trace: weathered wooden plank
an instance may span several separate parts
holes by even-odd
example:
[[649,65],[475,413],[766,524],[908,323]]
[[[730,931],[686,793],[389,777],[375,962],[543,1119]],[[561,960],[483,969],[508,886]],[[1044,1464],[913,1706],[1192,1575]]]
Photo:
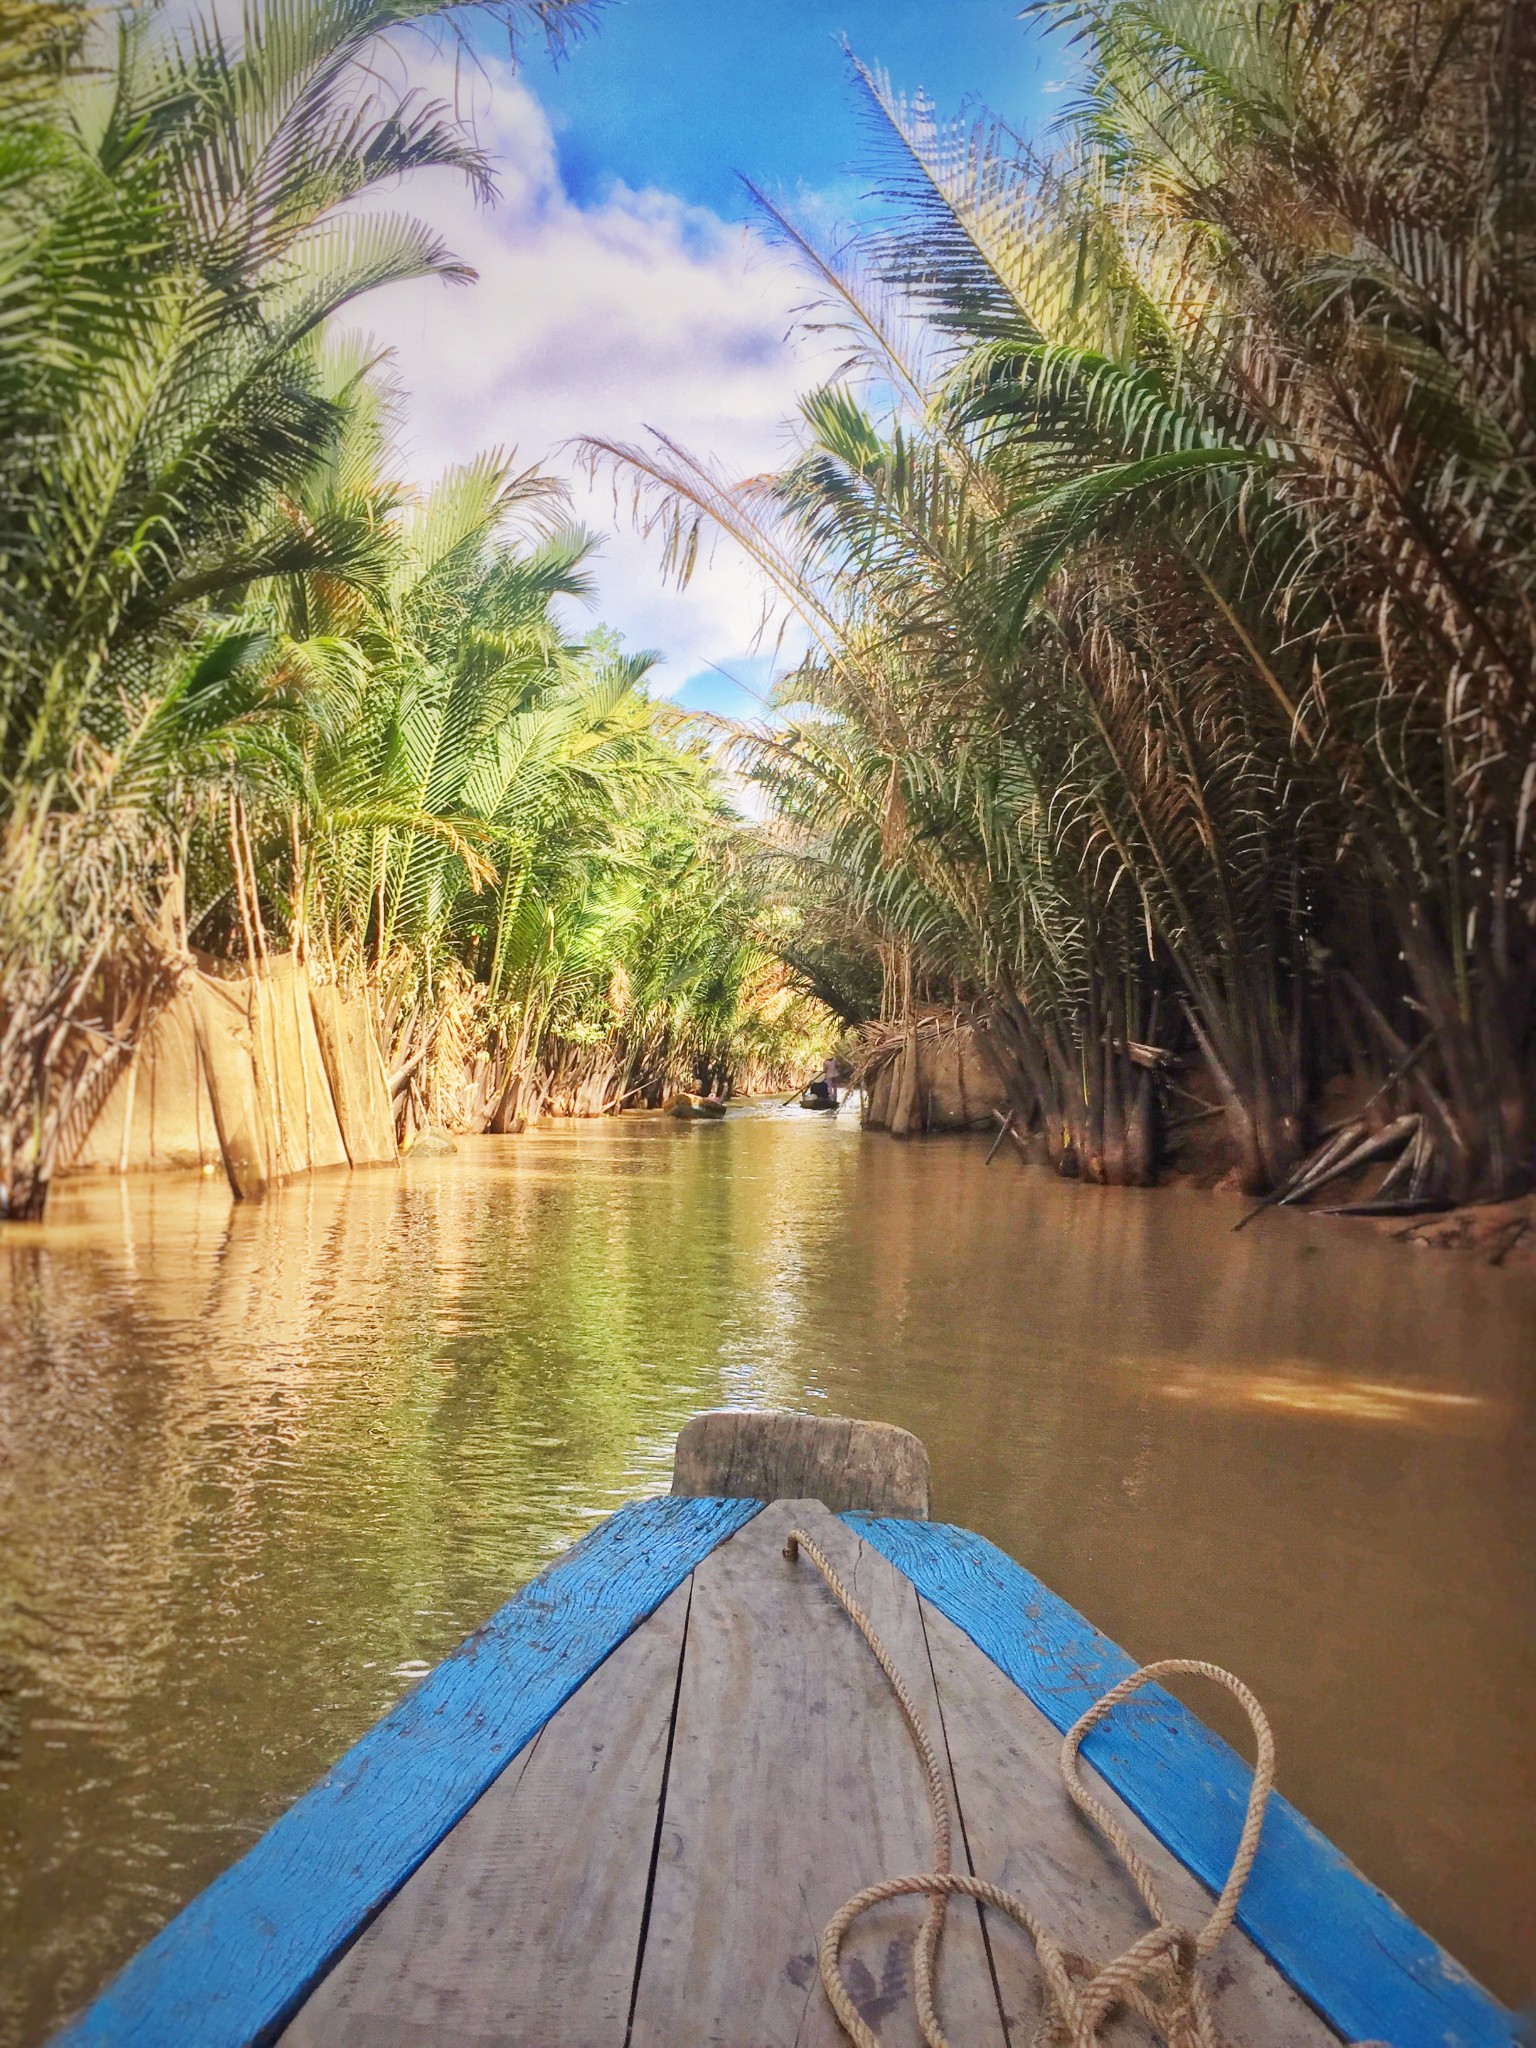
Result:
[[893,1425],[784,1411],[722,1410],[703,1413],[687,1422],[675,1444],[673,1495],[818,1500],[833,1510],[856,1509],[883,1515],[927,1517],[929,1497],[929,1459],[921,1439]]
[[[1152,1924],[1119,1857],[1075,1809],[1062,1784],[1059,1729],[953,1623],[924,1601],[923,1616],[968,1850],[976,1870],[1021,1897],[1066,1947],[1101,1965],[1122,1952]],[[1245,1935],[1233,1929],[1205,1972],[1222,2038],[1251,2048],[1336,2048],[1337,2037]],[[1040,1973],[1029,1938],[1000,1914],[987,1914],[991,1946],[1011,2039],[1020,2048],[1032,2041],[1040,2014]],[[1084,1773],[1095,1793],[1121,1822],[1155,1879],[1165,1907],[1183,1926],[1198,1927],[1211,1913],[1211,1896],[1091,1770]]]
[[666,1499],[627,1506],[525,1588],[376,1726],[236,1864],[186,1907],[59,2040],[65,2048],[249,2048],[287,2020],[343,1947],[403,1883],[506,1765],[613,1649],[685,1579],[699,1561],[757,1512],[751,1502]]
[[[819,1984],[814,1953],[827,1920],[851,1893],[882,1877],[932,1867],[931,1833],[921,1775],[900,1711],[867,1647],[807,1559],[791,1566],[781,1555],[785,1534],[799,1522],[821,1544],[868,1610],[941,1741],[920,1613],[911,1588],[816,1502],[779,1502],[708,1560],[695,1575],[649,1928],[640,1968],[632,2048],[847,2048]],[[889,2048],[916,2048],[918,2037],[911,1991],[911,1940],[922,1917],[922,1902],[906,1898],[877,1909],[856,1926],[844,1951],[850,1985]],[[970,2048],[999,2048],[1004,2036],[976,1910],[965,1904],[953,1910],[940,1961],[938,1994],[952,2038]]]
[[452,1830],[319,1985],[282,2036],[280,2048],[501,2048],[624,2048],[690,1591],[685,1583],[598,1667]]
[[[1271,1801],[1261,1846],[1239,1914],[1239,1925],[1345,2040],[1385,2040],[1394,2048],[1504,2048],[1517,2037],[1512,2017],[1282,1798]],[[922,1594],[1014,1681],[1057,1728],[1064,1732],[1096,1698],[1134,1668],[1131,1659],[1023,1568],[986,1541],[960,1528],[851,1514],[847,1524],[907,1575]],[[1251,1774],[1242,1759],[1167,1692],[1149,1686],[1088,1737],[1083,1753],[1127,1804],[1201,1881],[1215,1889],[1224,1880],[1240,1830]]]

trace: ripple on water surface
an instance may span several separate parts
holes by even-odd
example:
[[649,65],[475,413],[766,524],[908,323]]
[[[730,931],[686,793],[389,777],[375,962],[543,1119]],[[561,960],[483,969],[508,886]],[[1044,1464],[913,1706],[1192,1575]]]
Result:
[[216,1183],[163,1179],[62,1187],[47,1225],[0,1236],[0,1391],[6,1498],[1,1793],[17,1846],[5,1895],[0,2042],[33,2044],[526,1575],[621,1500],[665,1487],[674,1432],[697,1408],[731,1402],[821,1407],[895,1420],[922,1433],[933,1451],[936,1512],[996,1539],[1139,1655],[1201,1654],[1237,1667],[1272,1709],[1288,1793],[1506,1998],[1528,1990],[1536,1667],[1530,1428],[1536,1285],[1304,1218],[1270,1216],[1237,1238],[1219,1198],[1087,1190],[985,1155],[985,1141],[896,1142],[793,1111],[690,1126],[648,1118],[465,1142],[456,1157],[371,1173],[325,1175],[238,1209]]

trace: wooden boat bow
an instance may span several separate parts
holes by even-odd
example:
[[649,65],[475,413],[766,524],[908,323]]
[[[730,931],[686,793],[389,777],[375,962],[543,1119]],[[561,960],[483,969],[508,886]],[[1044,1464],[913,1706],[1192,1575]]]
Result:
[[[927,1520],[927,1455],[908,1433],[826,1417],[697,1417],[679,1439],[674,1495],[623,1508],[531,1583],[424,1681],[139,1955],[62,2038],[72,2048],[624,2048],[836,2048],[845,2038],[818,1982],[817,1942],[842,1902],[885,1877],[930,1868],[932,1845],[923,1774],[882,1672],[826,1584],[782,1554],[790,1531],[804,1530],[863,1607],[912,1691],[957,1819],[953,1867],[1005,1888],[1070,1946],[1096,1957],[1119,1955],[1147,1923],[1124,1869],[1069,1805],[1057,1767],[1062,1735],[1132,1662],[1030,1574],[979,1536]],[[1271,1801],[1250,1881],[1207,1987],[1220,2035],[1247,2048],[1312,2048],[1371,2039],[1400,2048],[1509,2048],[1516,2022],[1278,1796]],[[1200,1926],[1228,1871],[1248,1795],[1249,1767],[1172,1696],[1149,1685],[1083,1743],[1085,1776],[1183,1925]],[[937,1956],[936,2005],[955,2048],[1015,2048],[1032,2038],[1042,2002],[1035,1952],[1011,1924],[957,1897]],[[898,1896],[862,1913],[842,1944],[842,1972],[862,2021],[886,2048],[919,2048],[910,1960],[925,1901]],[[698,1488],[801,1487],[799,1499]]]

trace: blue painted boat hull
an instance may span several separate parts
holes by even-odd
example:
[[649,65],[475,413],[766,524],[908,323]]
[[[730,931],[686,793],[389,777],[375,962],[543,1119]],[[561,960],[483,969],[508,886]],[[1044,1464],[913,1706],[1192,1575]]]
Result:
[[[418,1868],[512,1759],[599,1665],[715,1549],[760,1511],[758,1501],[668,1497],[623,1508],[532,1582],[380,1722],[234,1866],[192,1901],[57,2040],[56,2048],[256,2048],[274,2038],[352,1939]],[[1394,2048],[1506,2048],[1518,2039],[1515,2020],[1281,1798],[1274,1799],[1239,1918],[1245,1932],[1345,2041],[1386,2041]],[[903,1574],[1061,1730],[1133,1667],[1124,1653],[1011,1559],[971,1532],[926,1522],[848,1514],[841,1519]],[[1236,1841],[1250,1778],[1244,1762],[1167,1692],[1151,1687],[1088,1738],[1083,1753],[1168,1848],[1209,1887],[1220,1888]]]
[[370,1731],[235,1864],[197,1897],[135,1957],[82,2017],[57,2038],[58,2048],[246,2048],[274,2037],[348,1942],[420,1865],[506,1765],[609,1654],[724,1540],[759,1511],[755,1501],[667,1498],[634,1504],[607,1520],[519,1593]]

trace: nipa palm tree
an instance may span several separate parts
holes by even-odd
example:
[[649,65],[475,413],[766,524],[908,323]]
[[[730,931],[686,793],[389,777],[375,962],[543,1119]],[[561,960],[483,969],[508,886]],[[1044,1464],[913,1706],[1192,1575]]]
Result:
[[[174,843],[138,778],[119,774],[153,728],[166,737],[165,697],[187,687],[185,649],[211,606],[235,602],[255,580],[325,565],[346,576],[357,532],[297,526],[283,502],[336,432],[337,407],[316,384],[313,342],[324,322],[374,287],[414,275],[466,275],[432,230],[404,214],[362,210],[357,203],[388,181],[421,168],[449,168],[487,188],[487,164],[447,106],[381,82],[380,39],[449,14],[426,0],[286,0],[247,12],[237,41],[212,16],[174,17],[146,3],[84,21],[48,0],[7,8],[0,85],[6,116],[0,154],[0,748],[0,1215],[37,1209],[61,1127],[124,1057],[175,936]],[[493,11],[559,36],[592,12],[573,0],[508,0]]]
[[[1531,314],[1531,146],[1521,119],[1536,60],[1518,5],[1337,8],[1318,0],[1045,0],[1031,11],[1077,37],[1086,85],[1061,145],[1046,157],[989,119],[952,129],[858,73],[890,143],[889,221],[834,257],[783,227],[813,271],[853,379],[807,403],[804,454],[780,480],[737,489],[669,447],[606,451],[656,488],[673,566],[687,572],[702,518],[740,539],[818,636],[822,656],[790,685],[820,716],[749,741],[843,918],[861,915],[870,947],[906,946],[920,985],[961,984],[1008,1027],[1020,1095],[1068,1169],[1135,1179],[1147,1171],[1147,1074],[1191,1058],[1208,1074],[1250,1189],[1312,1187],[1374,1153],[1393,1160],[1377,1200],[1406,1203],[1504,1193],[1528,1181],[1532,1147],[1533,806]],[[1365,1106],[1338,1134],[1317,1129],[1319,1084],[1347,1066]],[[1331,1138],[1319,1165],[1297,1165],[1313,1136]]]

